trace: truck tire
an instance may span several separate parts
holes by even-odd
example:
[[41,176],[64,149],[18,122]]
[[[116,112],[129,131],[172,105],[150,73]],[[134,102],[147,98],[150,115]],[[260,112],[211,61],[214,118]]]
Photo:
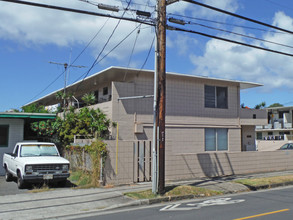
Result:
[[5,178],[6,182],[11,182],[13,179],[13,177],[11,173],[10,174],[8,170],[6,166],[5,171]]
[[64,180],[60,181],[59,180],[58,185],[60,187],[65,187],[67,184],[67,179]]
[[17,174],[17,183],[18,189],[24,189],[25,187],[25,183],[21,176],[21,175],[19,171]]

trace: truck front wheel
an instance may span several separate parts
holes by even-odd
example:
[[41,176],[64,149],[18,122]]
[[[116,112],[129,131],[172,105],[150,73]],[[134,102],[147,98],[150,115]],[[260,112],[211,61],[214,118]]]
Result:
[[5,171],[5,178],[6,182],[9,182],[13,180],[13,177],[11,173],[10,174],[8,170],[6,166]]
[[19,189],[24,189],[25,187],[25,183],[21,176],[21,175],[19,171],[17,174],[17,185]]

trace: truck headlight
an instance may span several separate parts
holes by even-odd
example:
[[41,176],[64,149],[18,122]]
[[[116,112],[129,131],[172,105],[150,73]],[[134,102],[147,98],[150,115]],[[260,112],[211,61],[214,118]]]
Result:
[[25,168],[25,171],[32,171],[33,169],[31,165],[27,165]]
[[69,170],[69,165],[67,163],[66,165],[62,165],[62,170]]

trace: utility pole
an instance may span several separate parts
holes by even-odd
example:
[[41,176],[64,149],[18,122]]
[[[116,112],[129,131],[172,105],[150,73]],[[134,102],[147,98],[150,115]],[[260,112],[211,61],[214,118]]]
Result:
[[165,111],[166,103],[166,0],[158,0],[158,6],[157,11],[158,9],[157,28],[157,47],[158,52],[157,61],[158,85],[157,92],[157,102],[158,110],[157,115],[159,144],[158,149],[159,158],[158,165],[158,193],[162,195],[165,191],[165,115],[166,109]]

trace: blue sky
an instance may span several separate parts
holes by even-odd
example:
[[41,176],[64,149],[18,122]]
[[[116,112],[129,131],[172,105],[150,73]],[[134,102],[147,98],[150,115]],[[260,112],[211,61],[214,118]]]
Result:
[[[79,57],[73,65],[82,65],[88,68],[70,68],[67,84],[73,83],[85,74],[103,48],[117,24],[118,20],[104,18],[21,5],[0,1],[0,77],[0,112],[12,109],[18,109],[23,105],[63,87],[64,83],[63,67],[48,62],[68,63]],[[167,59],[166,63],[167,71],[188,74],[261,83],[263,87],[245,90],[241,91],[241,103],[251,107],[264,101],[269,105],[276,102],[286,105],[293,105],[293,57],[284,56],[241,46],[193,34],[173,31],[167,31]],[[269,41],[293,47],[293,35],[287,34],[226,15],[185,2],[180,1],[169,6],[167,10],[168,16],[183,19],[191,24],[179,27],[194,30],[271,49],[293,54],[292,48],[266,42]],[[141,68],[147,57],[148,51],[152,49],[144,69],[154,69],[154,49],[152,45],[154,34],[153,28],[143,25],[138,28],[138,24],[121,21],[106,47],[101,56],[109,54],[89,72],[89,76],[110,66]],[[291,0],[198,0],[204,3],[276,26],[293,31],[293,5]],[[74,8],[119,16],[124,12],[117,13],[100,10],[92,4],[102,3],[126,8],[128,3],[124,0],[92,0],[91,4],[76,0],[59,1],[55,0],[26,0],[28,1]],[[155,0],[131,0],[130,9],[149,11],[155,19]],[[136,30],[113,51],[109,53],[117,44],[133,30]],[[136,18],[135,13],[129,10],[124,16]],[[97,36],[82,54],[80,53],[97,33]],[[245,37],[243,35],[266,40],[261,41]],[[231,32],[222,32],[213,28],[226,30]],[[198,24],[212,27],[213,29],[200,26]],[[235,31],[243,36],[230,33]]]

